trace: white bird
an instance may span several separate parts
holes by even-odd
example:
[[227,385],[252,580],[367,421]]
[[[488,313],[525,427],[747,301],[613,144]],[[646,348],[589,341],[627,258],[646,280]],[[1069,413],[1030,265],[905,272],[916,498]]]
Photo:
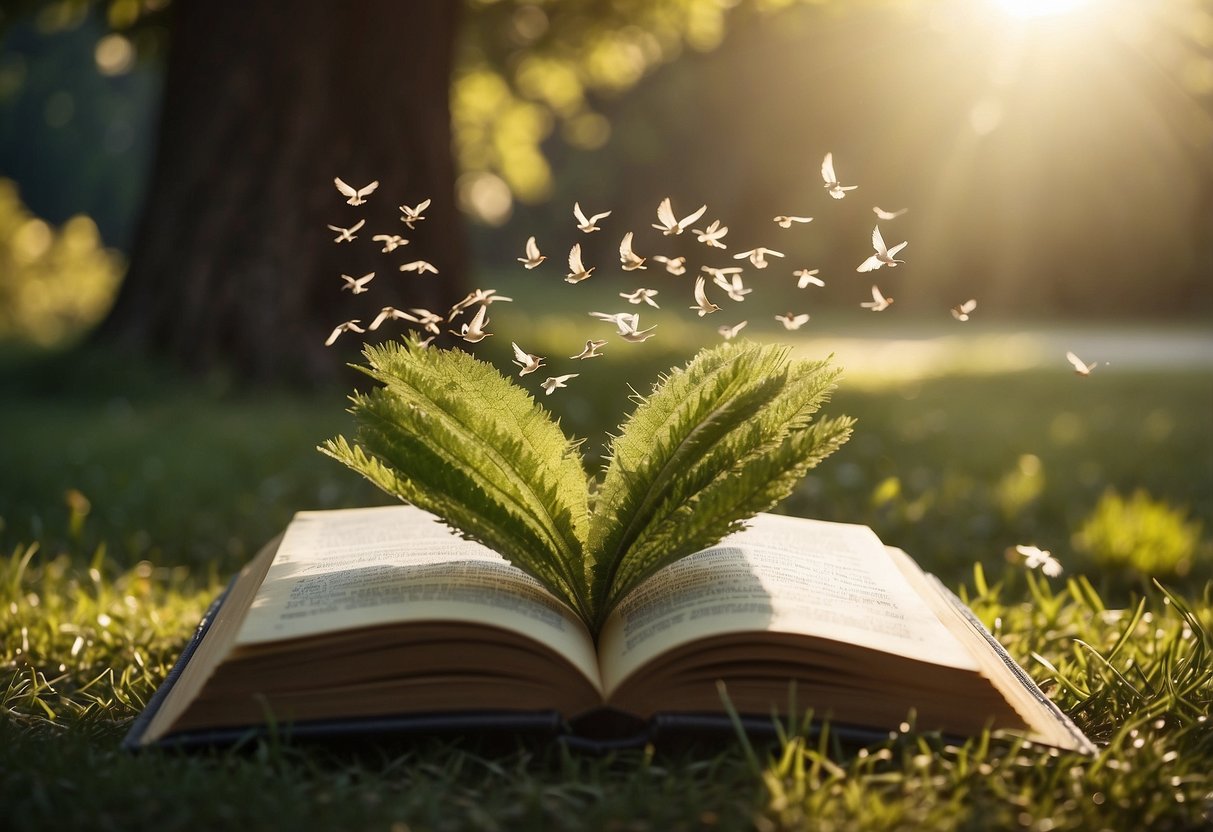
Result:
[[458,332],[452,330],[451,333],[470,343],[477,343],[492,334],[487,332],[484,328],[489,322],[487,315],[487,306],[480,306],[477,312],[470,323],[464,323]]
[[731,327],[726,325],[719,326],[717,332],[726,340],[730,340],[738,335],[739,332],[747,325],[748,321],[741,321],[741,322]]
[[422,213],[431,205],[431,199],[427,198],[413,207],[406,205],[402,205],[398,206],[403,215],[400,219],[405,223],[410,230],[415,228],[414,223],[427,219]]
[[706,204],[702,206],[696,211],[680,220],[676,219],[673,212],[670,198],[666,197],[659,204],[657,210],[658,224],[652,224],[653,228],[660,230],[665,235],[680,235],[692,223],[697,221],[706,211]]
[[701,274],[696,279],[694,294],[696,305],[689,308],[697,311],[699,318],[720,310],[720,307],[710,302],[707,297],[705,288],[706,280]]
[[331,346],[342,333],[349,331],[360,333],[366,332],[360,325],[360,319],[356,319],[339,324],[325,341],[325,346]]
[[335,243],[352,242],[356,237],[356,232],[362,228],[365,224],[366,220],[364,219],[359,221],[353,226],[349,228],[345,228],[329,224],[327,227],[333,231],[338,232],[338,236],[334,240]]
[[701,266],[701,271],[712,277],[714,281],[725,279],[729,279],[729,276],[743,273],[742,267],[731,267],[717,268],[706,266]]
[[763,247],[758,247],[749,251],[738,253],[733,255],[734,259],[743,259],[748,258],[755,268],[764,269],[770,264],[765,259],[767,255],[776,256],[782,258],[786,256],[783,253]]
[[790,228],[793,222],[798,223],[807,223],[812,222],[813,217],[805,217],[780,215],[773,218],[773,221],[782,228]]
[[623,340],[635,343],[641,343],[651,338],[656,327],[656,325],[643,330],[638,330],[638,316],[636,316],[637,324],[626,331],[618,333]]
[[580,360],[588,359],[602,356],[602,353],[598,351],[608,342],[605,340],[587,340],[585,347],[579,354],[570,357],[571,359]]
[[590,316],[602,321],[614,324],[617,328],[619,334],[623,335],[629,332],[635,331],[638,325],[638,314],[630,312],[612,313],[590,312]]
[[691,229],[697,236],[697,241],[712,247],[723,249],[727,249],[728,246],[719,241],[728,234],[728,226],[721,226],[719,220],[715,220],[703,229]]
[[579,374],[567,374],[555,377],[550,377],[540,384],[545,391],[546,395],[551,395],[555,389],[568,387],[566,382],[573,378],[578,377]]
[[887,265],[891,268],[906,261],[894,259],[896,255],[908,244],[905,240],[890,249],[886,246],[878,226],[875,226],[872,236],[872,243],[875,253],[858,266],[856,271],[861,273],[875,270]]
[[586,233],[602,230],[596,224],[598,220],[608,217],[613,212],[609,211],[591,215],[588,219],[580,207],[579,203],[575,202],[574,209],[574,216],[577,222],[577,228]]
[[596,267],[586,268],[583,263],[580,242],[572,246],[568,256],[568,264],[570,271],[564,278],[565,282],[575,284],[589,278]]
[[364,275],[356,279],[346,274],[341,274],[341,278],[344,282],[341,288],[342,291],[348,290],[355,295],[369,291],[366,286],[375,276],[375,271]]
[[836,199],[842,199],[847,191],[854,190],[858,186],[844,186],[839,183],[834,168],[832,156],[832,152],[828,152],[824,158],[821,169],[821,173],[823,178],[825,187],[830,196]]
[[660,255],[656,255],[652,257],[656,262],[664,264],[668,273],[675,276],[680,276],[686,273],[686,258],[682,256],[670,258]]
[[385,321],[390,320],[406,319],[415,321],[417,320],[406,313],[391,306],[384,306],[379,313],[369,326],[368,330],[373,331],[378,329]]
[[335,176],[334,183],[341,194],[349,198],[346,201],[348,205],[357,206],[362,204],[366,201],[363,197],[367,196],[374,192],[379,185],[379,180],[373,181],[364,187],[359,189],[355,189],[339,178]]
[[512,302],[513,299],[505,296],[498,295],[495,289],[475,289],[453,305],[447,317],[448,322],[465,310],[476,304],[489,305],[495,302]]
[[521,349],[516,342],[511,342],[514,354],[514,363],[520,367],[519,376],[524,376],[535,371],[544,366],[544,358],[537,355],[530,354]]
[[1025,558],[1024,567],[1031,569],[1040,568],[1043,573],[1050,577],[1057,577],[1063,570],[1059,561],[1047,550],[1043,550],[1033,545],[1016,545],[1014,550]]
[[627,232],[622,239],[619,250],[621,264],[624,271],[631,271],[639,269],[647,269],[644,265],[645,259],[636,255],[632,248],[633,232]]
[[439,326],[444,320],[442,317],[424,308],[410,308],[404,318],[418,324],[426,331],[434,335],[438,335],[441,331]]
[[645,288],[639,288],[631,293],[619,293],[620,297],[627,300],[633,304],[638,304],[645,303],[655,308],[660,308],[653,298],[658,294],[657,290]]
[[382,253],[389,253],[401,246],[409,245],[409,240],[405,239],[398,235],[391,235],[382,234],[371,237],[373,241],[384,243]]
[[808,313],[794,314],[789,312],[783,315],[778,315],[774,316],[776,320],[782,323],[785,328],[790,331],[798,330],[802,325],[808,321],[810,317]]
[[731,279],[723,276],[718,276],[713,279],[714,284],[724,290],[730,299],[737,302],[743,301],[746,295],[752,292],[752,289],[745,287],[742,278],[740,274],[732,274]]
[[897,218],[909,211],[907,207],[896,211],[886,211],[875,205],[872,209],[879,219],[889,221]]
[[975,310],[977,303],[975,299],[970,299],[951,309],[951,314],[959,321],[968,321],[971,313]]
[[876,285],[872,285],[871,292],[873,300],[868,302],[861,302],[861,307],[870,309],[875,312],[880,312],[885,310],[894,302],[893,298],[884,296]]
[[817,277],[819,269],[800,269],[794,271],[792,274],[798,278],[797,286],[802,289],[810,285],[821,287],[825,285],[824,281]]
[[1075,353],[1068,351],[1065,356],[1074,369],[1075,373],[1081,376],[1088,376],[1096,367],[1098,362],[1087,364],[1080,359]]
[[398,268],[402,272],[417,272],[419,276],[424,276],[427,272],[437,274],[438,270],[434,265],[424,260],[416,260],[402,265]]
[[534,269],[544,261],[547,257],[540,253],[534,236],[530,236],[527,241],[525,247],[525,256],[517,259],[528,270]]

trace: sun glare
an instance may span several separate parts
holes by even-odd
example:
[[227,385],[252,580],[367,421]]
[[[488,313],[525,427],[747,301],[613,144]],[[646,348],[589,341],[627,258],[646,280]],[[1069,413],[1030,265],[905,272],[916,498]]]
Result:
[[1055,15],[1074,12],[1089,4],[1091,0],[993,0],[994,4],[1002,11],[1011,16],[1019,18],[1031,18]]

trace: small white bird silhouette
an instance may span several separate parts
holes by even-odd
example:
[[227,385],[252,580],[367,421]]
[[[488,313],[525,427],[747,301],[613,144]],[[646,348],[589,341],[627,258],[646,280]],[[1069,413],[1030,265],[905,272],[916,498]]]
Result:
[[875,270],[887,265],[891,268],[906,261],[895,259],[895,255],[905,248],[908,243],[904,241],[890,249],[886,246],[878,226],[875,226],[872,236],[872,243],[875,253],[858,266],[856,271],[861,273]]
[[793,222],[798,223],[807,223],[812,222],[813,217],[805,217],[780,215],[773,218],[773,221],[782,228],[790,228]]
[[706,205],[701,206],[698,210],[680,220],[676,219],[673,212],[670,198],[666,197],[659,204],[657,211],[659,224],[652,224],[652,227],[662,231],[663,235],[680,235],[692,223],[698,220],[706,210]]
[[580,242],[572,246],[568,256],[568,264],[570,271],[564,278],[565,282],[572,284],[578,283],[590,277],[596,267],[586,268],[583,263]]
[[774,316],[776,320],[782,323],[785,328],[790,331],[797,330],[811,318],[808,313],[794,314],[790,312],[783,315],[778,315]]
[[880,312],[885,310],[894,302],[893,298],[884,296],[876,285],[871,287],[872,301],[859,303],[861,307],[870,309],[875,312]]
[[777,251],[763,247],[758,247],[749,251],[738,253],[733,255],[733,259],[743,259],[748,258],[755,268],[764,269],[768,267],[769,263],[765,258],[769,255],[782,258],[786,255]]
[[379,184],[378,180],[373,181],[364,187],[359,189],[354,188],[339,178],[335,176],[334,183],[341,194],[349,198],[346,201],[348,205],[357,206],[362,204],[366,201],[363,197],[367,196],[376,190]]
[[373,241],[384,243],[382,253],[389,253],[401,246],[409,245],[409,240],[405,239],[398,235],[391,235],[382,234],[371,237]]
[[444,320],[442,317],[424,308],[410,308],[404,318],[418,324],[426,331],[434,335],[438,335],[441,331],[439,326]]
[[710,302],[706,295],[706,279],[701,275],[696,278],[694,293],[696,304],[688,308],[697,311],[698,316],[702,317],[720,310],[720,307]]
[[377,316],[368,327],[369,331],[377,330],[384,322],[390,319],[393,320],[404,319],[416,322],[416,319],[406,313],[391,306],[384,306]]
[[544,261],[547,257],[540,253],[535,236],[528,237],[525,247],[525,256],[517,259],[528,270],[534,269]]
[[357,295],[369,291],[366,286],[375,276],[375,271],[364,275],[356,279],[346,274],[342,274],[341,278],[344,282],[341,288],[342,291],[349,290],[353,294]]
[[470,343],[477,343],[492,334],[483,329],[490,323],[487,317],[487,306],[481,305],[470,323],[464,323],[458,332],[452,330],[451,333]]
[[744,271],[741,267],[731,267],[717,268],[706,266],[701,266],[701,272],[705,273],[713,278],[714,282],[723,279],[727,280],[731,275],[740,274]]
[[747,325],[748,321],[743,321],[731,327],[726,325],[719,326],[717,332],[726,340],[730,340],[737,336],[740,331]]
[[668,273],[675,276],[680,276],[686,273],[686,258],[682,256],[670,258],[660,255],[656,255],[652,257],[656,262],[664,264]]
[[1074,369],[1076,374],[1082,376],[1088,376],[1096,367],[1098,362],[1087,364],[1080,359],[1075,353],[1068,351],[1065,356]]
[[884,210],[879,207],[874,206],[872,210],[876,214],[879,219],[889,221],[897,218],[908,212],[908,208],[904,208],[896,211],[888,211]]
[[703,229],[691,229],[697,236],[697,241],[712,247],[723,249],[727,249],[728,246],[719,241],[728,234],[728,226],[721,226],[719,220],[715,220]]
[[360,333],[366,332],[360,325],[360,319],[355,319],[340,324],[336,327],[325,341],[325,346],[331,346],[338,338],[343,333],[349,331]]
[[633,232],[627,232],[622,239],[619,250],[621,264],[624,271],[631,271],[639,269],[648,269],[643,265],[646,259],[636,255],[632,248]]
[[739,302],[744,300],[746,295],[750,294],[752,289],[745,287],[742,278],[740,274],[732,274],[731,279],[721,275],[714,277],[713,283],[720,288],[725,291],[729,298],[734,301]]
[[551,395],[555,389],[568,387],[566,382],[573,378],[578,377],[579,374],[567,374],[559,376],[547,378],[540,386],[544,389],[546,395]]
[[970,299],[951,309],[951,313],[956,320],[963,322],[969,320],[971,313],[975,310],[977,303],[975,299]]
[[422,213],[431,205],[431,199],[427,198],[413,207],[406,205],[402,205],[398,206],[403,215],[400,219],[405,223],[411,231],[415,228],[414,223],[427,219]]
[[540,356],[527,353],[515,342],[511,342],[514,354],[514,363],[520,367],[519,376],[524,376],[535,371],[544,365],[544,358]]
[[345,228],[329,224],[327,227],[333,231],[338,232],[338,236],[334,240],[335,243],[352,242],[356,237],[356,232],[362,228],[366,223],[365,219],[359,221],[353,226],[349,228]]
[[1061,574],[1063,570],[1059,561],[1047,550],[1043,550],[1033,545],[1016,545],[1014,550],[1025,558],[1024,564],[1025,568],[1034,569],[1039,568],[1046,575],[1050,577],[1056,577]]
[[846,192],[857,188],[859,186],[844,186],[839,183],[834,168],[832,156],[832,152],[828,152],[825,157],[822,164],[821,171],[825,187],[830,196],[836,199],[840,199],[844,198]]
[[602,321],[614,324],[617,328],[619,334],[625,334],[629,332],[635,331],[638,324],[638,314],[630,312],[612,313],[590,312],[590,316]]
[[513,299],[505,296],[498,295],[495,289],[475,289],[453,305],[446,320],[450,322],[460,313],[476,304],[489,305],[495,302],[512,302]]
[[639,288],[631,293],[619,293],[620,297],[627,300],[633,304],[638,304],[645,303],[655,308],[660,308],[653,298],[658,294],[657,290],[645,288]]
[[609,211],[591,215],[588,219],[580,207],[575,201],[574,210],[574,216],[577,222],[577,228],[586,233],[602,230],[596,224],[598,220],[608,217],[613,212]]
[[419,276],[424,276],[427,272],[437,274],[438,270],[434,265],[424,260],[416,260],[402,265],[398,268],[402,272],[417,272]]
[[599,350],[608,342],[605,340],[587,340],[585,347],[579,354],[569,357],[572,359],[581,360],[599,357],[603,354]]
[[810,285],[821,287],[825,285],[824,281],[817,277],[819,269],[800,269],[794,271],[792,274],[798,278],[797,286],[802,289]]

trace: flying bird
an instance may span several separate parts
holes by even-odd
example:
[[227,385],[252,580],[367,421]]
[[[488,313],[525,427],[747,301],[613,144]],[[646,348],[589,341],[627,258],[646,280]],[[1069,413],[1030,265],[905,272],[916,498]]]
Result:
[[648,269],[643,265],[646,259],[636,255],[632,249],[633,233],[629,231],[624,235],[619,248],[620,259],[622,267],[624,271],[631,271],[639,269]]
[[673,212],[670,198],[666,197],[659,204],[657,210],[658,224],[652,224],[653,228],[660,230],[665,236],[682,234],[686,228],[699,219],[706,212],[706,204],[691,214],[678,221]]
[[1015,551],[1025,558],[1024,564],[1025,568],[1034,569],[1039,568],[1046,576],[1057,577],[1063,570],[1059,561],[1047,550],[1043,550],[1033,545],[1015,545]]
[[338,236],[334,240],[335,243],[352,242],[356,237],[356,232],[362,228],[365,224],[366,220],[364,219],[359,221],[353,226],[349,228],[345,228],[329,224],[327,227],[333,231],[338,232]]
[[517,258],[518,262],[522,263],[526,269],[530,270],[535,268],[545,260],[547,256],[541,255],[534,236],[530,236],[526,242],[525,251],[525,256],[521,258]]
[[475,289],[453,305],[447,317],[448,322],[465,310],[476,304],[489,305],[494,302],[512,302],[513,299],[505,296],[498,295],[495,289]]
[[713,278],[714,282],[723,279],[729,279],[729,276],[743,273],[742,267],[731,267],[717,268],[706,266],[701,266],[701,271],[707,274]]
[[431,199],[427,198],[413,207],[406,205],[402,205],[398,206],[403,215],[400,219],[405,223],[411,231],[415,228],[414,223],[427,219],[422,213],[431,205]]
[[896,211],[888,211],[884,210],[879,207],[874,206],[872,210],[876,214],[879,219],[889,221],[897,218],[909,211],[907,207]]
[[424,308],[409,308],[408,313],[403,316],[405,319],[418,324],[426,331],[434,335],[438,335],[441,331],[439,326],[444,320],[442,317]]
[[355,319],[340,324],[333,330],[324,343],[325,346],[331,346],[338,338],[343,333],[349,331],[360,333],[366,332],[360,325],[360,319]]
[[786,330],[792,331],[797,330],[811,318],[808,313],[794,314],[789,312],[783,315],[778,315],[774,316],[776,320],[782,323]]
[[766,258],[767,255],[776,256],[782,258],[786,256],[783,253],[763,247],[759,247],[745,252],[738,253],[733,255],[733,259],[743,259],[748,258],[755,268],[762,269],[767,268],[769,264]]
[[1087,364],[1080,359],[1075,353],[1068,351],[1065,356],[1074,369],[1076,374],[1082,376],[1088,376],[1096,367],[1098,362]]
[[614,324],[621,335],[631,331],[635,331],[638,325],[638,314],[630,312],[612,313],[590,312],[590,316],[602,321]]
[[747,325],[748,321],[741,321],[741,322],[731,327],[726,325],[719,326],[717,332],[726,340],[730,340],[737,336],[740,331]]
[[656,255],[652,257],[656,262],[664,264],[668,273],[675,276],[680,276],[686,273],[686,258],[682,256],[670,258],[660,255]]
[[458,332],[452,330],[451,333],[470,343],[477,343],[492,334],[483,329],[489,322],[487,315],[487,306],[481,305],[470,323],[464,323]]
[[697,236],[697,241],[712,247],[723,249],[727,249],[728,246],[719,241],[727,234],[729,230],[727,226],[721,226],[719,220],[715,220],[703,229],[691,229]]
[[434,265],[424,260],[416,260],[402,265],[398,268],[402,272],[417,272],[419,276],[424,276],[427,272],[437,274],[438,270]]
[[730,299],[737,302],[743,301],[746,295],[752,292],[752,289],[745,287],[741,275],[737,273],[731,274],[731,279],[721,275],[715,276],[712,283],[724,290]]
[[537,355],[530,354],[521,349],[516,342],[511,342],[514,355],[513,363],[517,364],[520,367],[519,376],[524,376],[535,371],[544,366],[544,358]]
[[840,184],[834,169],[832,156],[832,152],[828,152],[824,158],[821,169],[821,173],[824,181],[824,185],[828,193],[835,199],[843,199],[847,191],[853,190],[858,187],[853,185],[848,186],[844,186]]
[[825,285],[824,281],[817,277],[819,269],[800,269],[794,271],[792,274],[798,278],[797,287],[803,289],[810,285],[821,287]]
[[406,319],[416,322],[416,319],[406,313],[391,306],[384,306],[379,313],[369,326],[368,330],[373,331],[378,329],[385,321],[390,320]]
[[599,357],[603,354],[599,350],[608,342],[605,340],[587,340],[585,347],[579,354],[569,357],[572,359],[581,360]]
[[787,216],[781,215],[773,218],[773,221],[782,228],[790,228],[793,222],[798,223],[807,223],[812,222],[813,218],[811,217]]
[[379,185],[378,179],[357,190],[339,178],[335,176],[334,183],[341,194],[347,197],[346,203],[353,206],[361,205],[367,201],[363,198],[374,192]]
[[631,293],[619,293],[620,297],[627,300],[633,304],[638,304],[645,303],[655,308],[660,308],[653,298],[658,294],[657,290],[645,288],[639,288]]
[[855,271],[862,273],[875,270],[887,265],[891,268],[906,261],[894,258],[908,243],[904,241],[891,248],[887,248],[878,226],[875,226],[872,236],[872,243],[875,253],[866,259]]
[[389,253],[401,246],[409,245],[409,240],[405,239],[398,235],[391,235],[382,234],[371,237],[373,241],[384,243],[382,253]]
[[342,274],[341,278],[344,282],[341,288],[342,291],[348,290],[355,295],[369,291],[366,285],[375,277],[375,271],[364,275],[356,279],[346,274]]
[[572,284],[580,282],[590,277],[596,267],[587,268],[583,265],[580,242],[572,246],[568,256],[568,263],[570,271],[564,278],[565,282]]
[[953,317],[962,322],[969,320],[971,313],[975,310],[977,303],[975,299],[970,299],[950,309]]
[[545,395],[551,395],[555,389],[568,387],[566,382],[573,378],[578,377],[579,374],[567,374],[559,376],[547,378],[540,386],[545,390]]
[[577,222],[577,228],[586,233],[602,230],[596,224],[598,220],[608,217],[613,212],[609,211],[591,215],[588,219],[580,207],[575,201],[574,210],[574,216]]
[[696,278],[694,293],[696,304],[688,308],[697,311],[699,318],[720,310],[720,307],[710,302],[707,297],[705,288],[706,279],[701,275]]
[[894,303],[893,298],[884,296],[876,285],[873,285],[871,291],[873,300],[868,302],[861,302],[861,307],[868,308],[875,312],[880,312],[885,310]]
[[656,325],[643,330],[638,330],[638,316],[634,316],[636,323],[625,331],[618,333],[623,340],[635,343],[641,343],[653,337],[653,331],[656,327]]

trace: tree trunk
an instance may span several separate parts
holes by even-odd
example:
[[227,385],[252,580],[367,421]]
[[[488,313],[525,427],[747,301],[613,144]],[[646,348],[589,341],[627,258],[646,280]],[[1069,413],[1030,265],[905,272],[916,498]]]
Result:
[[[455,203],[449,96],[458,3],[367,0],[347,5],[324,0],[230,2],[175,0],[157,157],[130,268],[113,309],[96,339],[172,359],[192,369],[230,368],[240,379],[314,382],[335,376],[363,337],[346,333],[331,350],[322,345],[335,324],[355,317],[368,324],[382,306],[421,306],[441,312],[465,292],[466,253]],[[333,185],[334,175],[359,188],[378,178],[381,187],[361,206],[349,206]],[[399,203],[414,204],[432,197],[426,220],[411,231],[400,221]],[[353,243],[335,244],[326,224],[348,227],[364,217],[367,222]],[[365,295],[341,291],[341,273],[357,276],[376,271]],[[398,272],[401,262],[426,258],[441,270],[438,276]],[[371,236],[397,233],[412,242],[387,254]],[[400,322],[389,322],[380,333],[398,335]]]

